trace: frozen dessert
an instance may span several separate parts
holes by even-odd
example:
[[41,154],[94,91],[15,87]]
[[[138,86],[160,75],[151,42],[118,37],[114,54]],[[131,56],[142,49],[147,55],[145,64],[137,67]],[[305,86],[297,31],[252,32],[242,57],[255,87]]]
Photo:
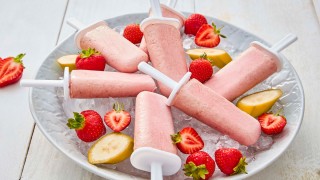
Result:
[[166,104],[167,98],[161,95],[150,92],[144,91],[139,94],[136,99],[135,114],[135,123],[134,136],[135,140],[134,145],[134,149],[137,149],[141,147],[150,147],[154,148],[171,153],[177,154],[177,149],[173,143],[172,143],[170,135],[174,133],[173,121],[170,108]]
[[97,98],[120,97],[132,97],[138,94],[143,91],[154,91],[156,88],[155,82],[153,80],[150,76],[142,74],[134,74],[115,72],[100,71],[82,70],[73,70],[69,79],[69,72],[68,68],[65,68],[63,80],[22,80],[20,84],[21,86],[32,87],[63,87],[64,91],[64,98]]
[[[182,44],[179,30],[178,29],[180,25],[179,21],[175,19],[171,18],[166,18],[162,17],[160,7],[152,8],[153,16],[146,19],[139,25],[144,35],[146,41],[150,59],[154,67],[171,78],[177,81],[182,78],[187,71],[186,56]],[[168,96],[170,94],[171,90],[160,82],[158,84],[160,91],[164,96]]]
[[232,103],[209,88],[205,86],[195,79],[191,79],[188,83],[191,74],[189,71],[177,84],[172,80],[151,66],[144,62],[141,62],[138,67],[140,71],[150,75],[159,81],[160,81],[169,87],[173,90],[168,99],[168,105],[173,105],[185,113],[195,118],[205,124],[229,136],[244,145],[252,145],[257,141],[261,133],[260,126],[258,122],[252,117],[239,109]]
[[82,29],[81,28],[83,25],[75,19],[71,19],[67,22],[72,26],[81,30],[76,34],[75,39],[78,48],[83,49],[93,48],[101,53],[105,57],[107,64],[119,71],[128,73],[137,71],[137,66],[139,62],[144,61],[148,61],[148,55],[117,32],[107,26],[106,22],[102,21]]
[[142,92],[136,97],[134,136],[134,151],[131,156],[130,159],[131,164],[136,168],[141,170],[151,172],[151,179],[162,179],[162,175],[171,175],[176,173],[181,168],[181,160],[177,154],[177,149],[171,140],[171,134],[174,134],[173,121],[170,108],[166,104],[167,99],[163,96],[152,92]]

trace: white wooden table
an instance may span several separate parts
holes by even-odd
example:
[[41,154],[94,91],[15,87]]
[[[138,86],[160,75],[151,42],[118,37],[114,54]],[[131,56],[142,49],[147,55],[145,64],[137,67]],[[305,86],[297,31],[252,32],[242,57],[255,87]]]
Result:
[[[224,20],[250,32],[272,43],[291,31],[299,37],[298,41],[283,52],[290,61],[298,73],[303,83],[306,100],[305,114],[303,123],[299,133],[287,151],[274,163],[249,179],[320,179],[320,115],[319,106],[320,98],[319,94],[320,86],[320,27],[312,0],[265,0],[261,1],[251,0],[232,0],[228,1],[208,0],[195,0],[195,7],[192,0],[179,0],[177,7],[181,11],[193,11]],[[0,57],[14,56],[22,52],[28,53],[24,59],[25,70],[22,78],[33,78],[42,62],[55,45],[75,31],[64,23],[70,17],[75,17],[86,23],[130,13],[147,12],[149,5],[148,0],[45,0],[0,0]],[[29,110],[28,99],[28,90],[17,84],[0,89],[0,153],[1,157],[0,170],[0,180],[26,179],[37,180],[67,180],[90,179],[95,180],[102,179],[78,166],[50,144],[41,133],[35,124]]]

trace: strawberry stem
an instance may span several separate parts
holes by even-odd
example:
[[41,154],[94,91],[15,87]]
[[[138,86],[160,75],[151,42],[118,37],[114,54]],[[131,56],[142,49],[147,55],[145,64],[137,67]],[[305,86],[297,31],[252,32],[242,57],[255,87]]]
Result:
[[200,54],[200,58],[205,59],[207,59],[207,55],[205,51],[201,56]]
[[236,167],[233,168],[233,172],[234,171],[231,175],[243,173],[247,174],[246,169],[247,162],[245,162],[246,158],[247,157],[243,157],[241,158],[240,158],[239,162]]
[[124,104],[122,103],[117,102],[113,104],[113,108],[117,113],[121,113],[119,112],[124,111]]
[[74,116],[74,120],[73,118],[69,118],[68,121],[67,125],[70,129],[74,129],[78,130],[83,128],[85,124],[85,119],[83,115],[77,112],[73,112]]
[[180,132],[177,133],[172,135],[170,135],[172,140],[174,144],[176,144],[182,141],[182,138]]
[[97,55],[101,53],[95,50],[96,49],[89,48],[86,50],[82,50],[81,54],[80,52],[80,57],[83,58],[88,58],[92,56],[93,55]]
[[25,67],[23,65],[23,63],[22,58],[27,54],[23,53],[20,53],[20,54],[16,56],[13,60],[13,61],[22,65],[23,67],[24,69]]
[[206,167],[205,164],[200,164],[202,165],[196,166],[193,162],[189,162],[189,163],[184,165],[184,167],[183,171],[185,171],[185,175],[189,177],[193,177],[194,180],[206,179],[206,174],[209,174],[209,172]]

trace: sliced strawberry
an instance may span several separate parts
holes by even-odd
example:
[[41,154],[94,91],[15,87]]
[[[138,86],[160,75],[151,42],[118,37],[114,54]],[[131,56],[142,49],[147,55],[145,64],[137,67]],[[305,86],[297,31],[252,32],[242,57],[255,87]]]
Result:
[[[286,125],[287,122],[285,117],[278,112],[275,114],[269,113],[265,113],[258,117],[261,127],[261,129],[265,134],[269,135],[273,135],[281,133]],[[279,110],[282,111],[282,110],[283,109]]]
[[122,131],[124,129],[130,124],[131,120],[131,116],[128,112],[124,110],[124,105],[117,102],[113,106],[113,110],[109,112],[106,113],[104,117],[104,120],[107,126],[111,128],[113,131],[118,132]]
[[196,131],[191,127],[187,127],[185,128],[184,128],[179,132],[175,134],[171,135],[171,138],[181,152],[187,154],[191,154],[200,150],[204,147],[204,143],[202,139]]
[[225,38],[226,38],[226,36],[221,34],[220,32],[223,27],[216,29],[216,25],[213,23],[212,22],[212,26],[208,24],[203,24],[198,31],[195,38],[195,43],[199,46],[212,48],[218,46],[220,42],[220,37]]
[[20,54],[16,57],[9,57],[4,59],[0,61],[0,87],[3,87],[16,82],[20,80],[22,76],[24,68],[23,64],[22,59],[25,55],[26,54]]

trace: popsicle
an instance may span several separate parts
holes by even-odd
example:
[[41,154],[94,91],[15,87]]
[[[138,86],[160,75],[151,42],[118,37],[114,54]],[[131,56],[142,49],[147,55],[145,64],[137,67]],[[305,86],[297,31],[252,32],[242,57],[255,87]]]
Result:
[[239,56],[233,61],[232,61],[223,68],[216,73],[212,78],[205,83],[206,86],[212,89],[216,92],[230,101],[234,100],[252,88],[256,85],[263,81],[276,72],[281,70],[282,62],[279,53],[280,51],[298,39],[294,34],[289,34],[284,38],[270,48],[258,42],[252,42],[250,47]]
[[144,61],[148,61],[148,55],[121,35],[112,29],[108,27],[107,23],[103,21],[96,23],[85,28],[81,28],[83,27],[82,23],[77,21],[76,19],[72,18],[67,21],[69,25],[77,29],[81,29],[75,36],[75,40],[76,44],[79,49],[83,49],[94,48],[98,51],[106,58],[107,64],[121,72],[129,73],[137,71],[137,66],[140,62]]
[[242,111],[229,101],[195,79],[191,79],[188,83],[191,73],[190,72],[186,73],[182,79],[177,83],[151,66],[144,62],[141,62],[138,67],[140,71],[145,73],[162,82],[173,90],[169,96],[167,104],[172,105],[189,115],[195,118],[205,124],[227,135],[242,144],[247,146],[255,143],[258,139],[261,133],[261,129],[258,121],[246,113]]
[[[146,40],[148,50],[150,59],[154,67],[162,72],[171,78],[175,80],[180,80],[187,71],[186,56],[182,44],[179,30],[178,29],[180,24],[178,20],[172,18],[168,18],[162,17],[161,12],[160,5],[158,1],[150,4],[152,5],[153,17],[146,18],[140,25],[140,29],[144,32],[144,36]],[[164,85],[159,81],[158,84],[160,91],[164,96],[168,96],[171,92],[169,88]]]
[[69,71],[67,66],[64,71],[64,80],[21,80],[20,85],[26,87],[64,87],[64,98],[67,99],[68,97],[73,98],[97,98],[120,97],[133,97],[137,95],[143,91],[154,91],[156,88],[155,82],[153,80],[150,76],[142,74],[134,74],[115,72],[100,71],[80,70],[73,70],[69,79]]
[[151,170],[151,179],[162,179],[162,175],[171,175],[176,173],[181,168],[181,160],[177,154],[177,150],[170,137],[174,132],[173,121],[170,108],[166,104],[167,98],[159,94],[145,91],[140,93],[139,93],[136,99],[135,112],[134,139],[134,151],[130,158],[131,164],[138,169],[150,172]]
[[[180,23],[179,29],[181,29],[184,25],[184,21],[185,23],[186,18],[182,13],[173,9],[175,7],[177,0],[169,0],[167,4],[168,5],[160,4],[163,17],[166,17],[173,18],[177,19]],[[148,54],[147,45],[144,37],[143,37],[140,44],[139,48],[144,51],[144,52]],[[149,15],[150,16],[152,16],[152,12],[150,8]]]

